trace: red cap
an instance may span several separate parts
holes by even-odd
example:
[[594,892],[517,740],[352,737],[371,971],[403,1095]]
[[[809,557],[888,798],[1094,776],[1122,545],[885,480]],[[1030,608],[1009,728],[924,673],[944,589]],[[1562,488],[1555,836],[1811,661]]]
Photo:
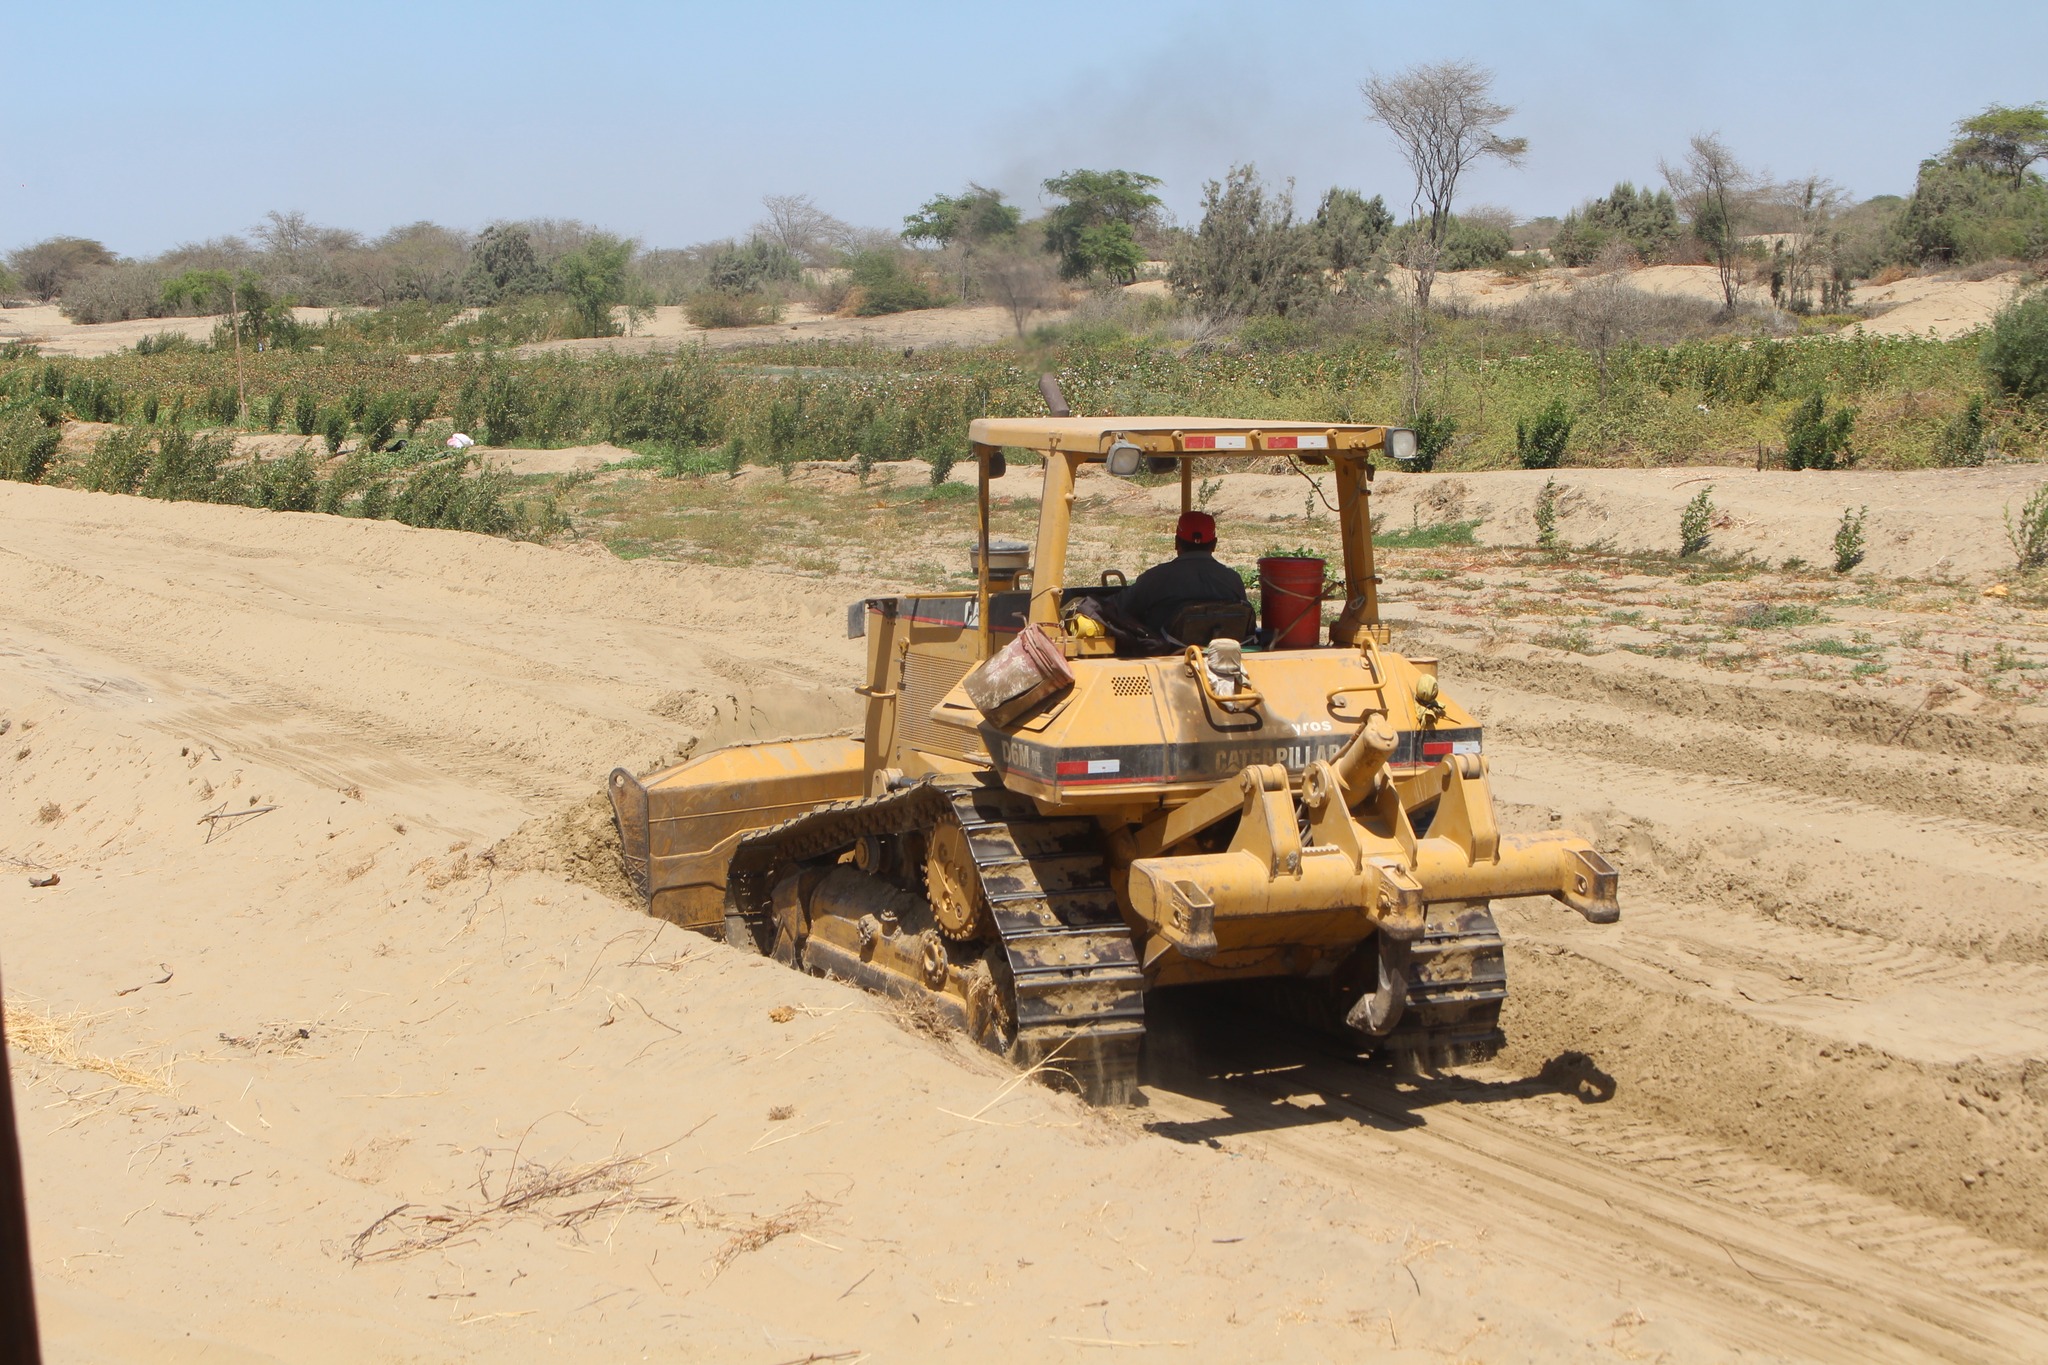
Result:
[[1206,512],[1191,510],[1181,513],[1176,526],[1176,539],[1187,544],[1213,547],[1216,543],[1217,534],[1214,518]]

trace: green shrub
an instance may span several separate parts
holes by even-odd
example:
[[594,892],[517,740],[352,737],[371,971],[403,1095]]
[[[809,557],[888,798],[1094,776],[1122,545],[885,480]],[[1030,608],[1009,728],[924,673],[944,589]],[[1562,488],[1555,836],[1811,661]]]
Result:
[[1681,514],[1680,527],[1681,540],[1680,557],[1690,557],[1703,551],[1709,542],[1716,511],[1711,496],[1713,486],[1709,484],[1693,497]]
[[366,519],[385,519],[392,515],[392,497],[391,486],[387,481],[377,480],[365,487],[353,510],[353,515]]
[[142,401],[140,412],[142,421],[146,424],[154,425],[157,421],[161,408],[160,397],[154,390],[145,395]]
[[240,417],[240,406],[238,392],[234,384],[208,386],[201,408],[202,416],[211,423],[222,426],[233,426]]
[[2048,289],[2040,289],[1998,311],[1982,344],[1981,359],[1984,368],[1997,391],[2024,403],[2037,403],[2048,397]]
[[66,385],[65,402],[72,414],[82,421],[113,422],[120,420],[125,404],[121,391],[110,377],[81,374],[71,378]]
[[257,505],[276,511],[314,511],[321,489],[321,483],[312,456],[302,447],[285,458],[260,464],[254,472],[254,489]]
[[874,316],[939,306],[943,299],[918,278],[907,271],[896,253],[885,251],[864,251],[855,255],[849,263],[850,276],[856,292],[851,296],[852,310],[857,316]]
[[386,394],[378,397],[369,404],[358,425],[366,449],[373,452],[383,449],[394,437],[400,419],[402,400],[397,394]]
[[327,410],[322,417],[321,429],[327,449],[331,455],[338,455],[345,440],[349,429],[349,420],[344,410],[337,408]]
[[1516,446],[1518,460],[1524,469],[1553,469],[1560,466],[1574,425],[1574,420],[1564,399],[1556,396],[1529,420],[1518,419],[1516,426]]
[[0,478],[29,483],[40,482],[54,457],[60,438],[59,430],[44,423],[35,413],[24,409],[0,414]]
[[1836,573],[1847,573],[1865,558],[1865,538],[1864,529],[1868,506],[1859,510],[1845,509],[1834,537],[1834,564]]
[[473,475],[468,474],[474,458],[464,455],[423,464],[409,476],[392,503],[392,516],[411,526],[461,530],[489,534],[503,534],[512,528],[513,518],[503,501],[508,476],[488,467]]
[[1416,458],[1405,467],[1418,472],[1427,472],[1435,469],[1440,458],[1447,450],[1458,428],[1455,420],[1437,413],[1433,408],[1425,406],[1416,415],[1411,425],[1416,438]]
[[1828,413],[1824,395],[1816,392],[1801,403],[1788,422],[1785,431],[1785,464],[1788,469],[1831,471],[1849,467],[1857,458],[1849,442],[1857,410],[1846,406]]
[[122,428],[105,434],[98,440],[80,475],[81,486],[91,491],[131,494],[140,486],[151,462],[150,434],[141,428]]
[[197,435],[175,427],[163,429],[158,438],[158,449],[141,482],[139,491],[145,496],[167,500],[220,501],[223,466],[233,453],[233,438],[225,433]]
[[2013,518],[2009,505],[2005,510],[2005,521],[2009,544],[2014,552],[2018,569],[2023,573],[2048,566],[2048,481],[2038,486],[2024,505],[2017,521]]
[[321,429],[318,400],[313,393],[301,391],[293,400],[292,418],[294,430],[301,436],[312,436]]
[[1949,421],[1938,435],[1935,448],[1936,464],[1947,467],[1981,466],[1986,455],[1986,433],[1985,402],[1982,395],[1971,395],[1962,411]]
[[1557,525],[1560,490],[1554,478],[1549,478],[1538,493],[1534,511],[1534,519],[1537,529],[1537,545],[1545,551],[1553,551],[1559,548]]
[[705,329],[715,329],[759,325],[779,321],[782,315],[781,304],[765,293],[730,294],[719,291],[703,291],[690,296],[685,305],[685,315],[692,324]]
[[484,423],[480,439],[486,444],[501,446],[515,445],[526,436],[532,408],[531,395],[525,382],[509,371],[500,370],[494,373],[483,390],[481,415]]
[[134,353],[139,356],[161,355],[194,351],[197,347],[190,337],[181,332],[165,331],[145,336],[134,344]]
[[439,389],[418,389],[406,394],[404,406],[408,440],[415,437],[420,426],[432,419],[439,397]]

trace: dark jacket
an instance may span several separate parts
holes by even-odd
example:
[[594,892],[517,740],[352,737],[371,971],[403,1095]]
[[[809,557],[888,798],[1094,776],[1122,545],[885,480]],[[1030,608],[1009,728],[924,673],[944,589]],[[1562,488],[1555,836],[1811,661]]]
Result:
[[1142,624],[1153,635],[1162,635],[1178,613],[1187,606],[1200,603],[1246,602],[1246,588],[1236,571],[1216,561],[1211,551],[1190,550],[1151,568],[1112,600],[1118,610]]

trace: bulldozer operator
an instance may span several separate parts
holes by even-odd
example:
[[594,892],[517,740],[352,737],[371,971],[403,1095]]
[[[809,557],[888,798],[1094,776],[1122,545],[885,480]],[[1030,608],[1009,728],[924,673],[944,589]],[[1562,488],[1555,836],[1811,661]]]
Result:
[[1244,583],[1236,571],[1214,559],[1217,536],[1215,520],[1207,511],[1191,510],[1181,513],[1175,528],[1176,557],[1151,567],[1108,602],[1109,611],[1125,625],[1136,625],[1149,637],[1173,640],[1181,634],[1175,628],[1189,608],[1213,605],[1246,607],[1245,626],[1250,625],[1248,601]]

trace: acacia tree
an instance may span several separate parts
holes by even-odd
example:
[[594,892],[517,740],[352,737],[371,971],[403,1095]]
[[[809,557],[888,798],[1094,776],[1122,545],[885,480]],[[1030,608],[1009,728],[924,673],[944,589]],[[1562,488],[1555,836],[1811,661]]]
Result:
[[2048,103],[2009,107],[1993,103],[1982,113],[1956,123],[1958,137],[1950,152],[1951,160],[1960,165],[1978,165],[2010,177],[2015,186],[2022,184],[2028,169],[2035,161],[2048,157]]
[[1131,283],[1144,256],[1136,233],[1156,227],[1162,200],[1150,191],[1162,181],[1157,177],[1125,170],[1074,170],[1043,181],[1043,190],[1065,201],[1051,209],[1043,219],[1046,249],[1060,258],[1060,272],[1064,278],[1081,279],[1100,272],[1119,284]]
[[958,195],[936,195],[907,218],[900,234],[904,240],[931,242],[943,248],[960,247],[960,293],[967,295],[974,258],[988,244],[1014,238],[1021,224],[1020,209],[1005,202],[1001,191],[972,183]]
[[1393,75],[1374,74],[1360,87],[1369,107],[1369,119],[1388,129],[1413,174],[1415,185],[1410,211],[1421,229],[1410,237],[1410,266],[1414,270],[1417,308],[1426,309],[1452,215],[1457,185],[1464,171],[1486,159],[1518,165],[1528,150],[1527,138],[1503,138],[1497,130],[1515,111],[1491,98],[1492,72],[1467,61],[1420,64]]
[[776,243],[808,267],[831,265],[849,245],[854,234],[851,226],[817,206],[809,195],[765,195],[762,200],[767,217],[752,229],[753,236]]
[[1660,162],[1660,171],[1693,232],[1716,262],[1724,297],[1724,311],[1733,313],[1738,293],[1736,266],[1742,233],[1760,177],[1737,160],[1716,133],[1695,134],[1681,163]]

